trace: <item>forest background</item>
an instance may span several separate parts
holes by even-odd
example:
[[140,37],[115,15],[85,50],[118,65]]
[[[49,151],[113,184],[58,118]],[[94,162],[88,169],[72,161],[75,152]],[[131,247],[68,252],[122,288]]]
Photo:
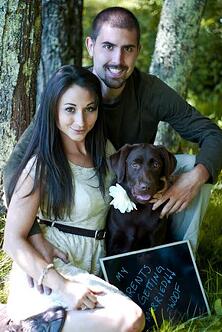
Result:
[[[203,114],[209,117],[222,128],[222,111],[221,107],[222,95],[222,0],[186,0],[202,6],[199,24],[192,53],[187,52],[187,57],[179,59],[187,68],[186,82],[181,83],[183,87],[170,84]],[[205,318],[183,325],[172,328],[173,331],[222,331],[222,263],[221,255],[222,247],[222,185],[221,178],[214,187],[209,207],[201,229],[200,242],[197,259],[197,263],[213,314],[211,318]],[[74,42],[78,45],[73,54],[64,63],[80,63],[80,57],[84,66],[92,63],[88,56],[84,44],[85,36],[89,33],[90,25],[94,16],[105,7],[118,5],[131,9],[139,20],[142,32],[141,39],[142,49],[137,62],[137,67],[146,72],[150,71],[162,78],[161,73],[156,73],[154,63],[155,57],[154,50],[158,48],[157,41],[157,34],[161,32],[160,27],[161,12],[164,4],[163,0],[150,0],[126,1],[122,0],[116,1],[93,0],[77,1],[44,1],[45,5],[57,6],[58,2],[62,6],[70,5],[74,2],[78,4],[74,19],[78,17],[78,24],[84,28],[77,33],[79,39]],[[6,154],[4,140],[0,148],[0,169],[3,168],[11,149],[31,120],[35,112],[35,97],[29,97],[29,110],[28,117],[23,107],[14,101],[17,115],[11,113],[10,125],[14,130],[19,127]],[[1,251],[0,274],[0,301],[5,302],[7,298],[7,277],[11,262]],[[196,153],[197,149],[196,145],[181,141],[171,148],[180,152]],[[5,83],[3,74],[4,54],[2,46],[0,46],[0,57],[1,65],[0,72],[1,84]],[[1,214],[0,239],[2,244],[4,225],[5,210],[2,206]],[[0,97],[1,106],[0,111],[0,120],[3,124],[5,117],[4,110],[3,93]],[[51,42],[49,34],[42,43],[42,52],[48,50]],[[33,94],[37,94],[37,104],[42,88],[40,83],[38,92],[34,82],[31,88]],[[173,8],[178,9],[179,0],[170,0],[164,2]],[[4,9],[8,1],[0,0],[0,11]],[[167,322],[160,330],[165,331],[172,331]],[[0,136],[4,136],[5,129],[3,125],[0,129]],[[38,11],[38,1],[34,1],[35,12]],[[34,64],[37,68],[38,62],[36,55],[34,55]],[[189,12],[190,21],[196,13]],[[50,70],[44,76],[45,81],[50,74]],[[53,64],[55,68],[62,64],[58,62]],[[36,33],[35,41],[41,37]],[[170,83],[169,77],[165,77],[165,81]],[[45,71],[43,66],[38,72]],[[188,22],[181,22],[186,27]],[[0,36],[1,34],[1,23],[0,25]],[[177,69],[175,65],[173,72]]]

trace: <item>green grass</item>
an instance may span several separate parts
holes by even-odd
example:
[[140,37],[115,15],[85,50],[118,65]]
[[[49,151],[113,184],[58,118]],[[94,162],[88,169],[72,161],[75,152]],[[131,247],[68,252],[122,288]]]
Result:
[[[11,261],[8,256],[4,253],[2,249],[0,251],[0,303],[6,303],[7,299],[7,283],[8,273],[11,267]],[[2,248],[3,237],[3,234],[4,230],[5,220],[4,216],[0,216],[0,244]]]
[[[169,332],[222,332],[222,272],[221,268],[222,242],[222,184],[222,178],[221,176],[219,183],[214,189],[208,209],[202,225],[200,236],[200,241],[197,258],[197,265],[208,300],[212,316],[210,316],[199,318],[173,327],[170,323],[165,321],[162,326],[155,329],[152,331]],[[11,266],[11,262],[1,249],[0,256],[0,303],[6,303],[7,299],[7,277]],[[3,233],[5,220],[3,215],[0,219],[0,243],[2,243]]]

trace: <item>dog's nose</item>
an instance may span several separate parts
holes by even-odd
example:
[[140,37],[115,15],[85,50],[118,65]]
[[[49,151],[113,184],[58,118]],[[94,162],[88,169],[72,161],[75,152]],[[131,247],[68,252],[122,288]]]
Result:
[[147,183],[140,183],[140,187],[139,185],[140,189],[140,190],[145,191],[143,192],[150,190],[150,185]]

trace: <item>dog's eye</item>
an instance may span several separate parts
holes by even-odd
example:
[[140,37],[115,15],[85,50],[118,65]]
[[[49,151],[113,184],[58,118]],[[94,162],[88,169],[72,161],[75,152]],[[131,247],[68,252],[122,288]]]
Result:
[[159,168],[160,166],[159,162],[155,160],[154,160],[152,165],[153,165],[154,168]]
[[137,162],[132,162],[131,165],[131,167],[135,169],[139,169],[141,166],[141,164]]

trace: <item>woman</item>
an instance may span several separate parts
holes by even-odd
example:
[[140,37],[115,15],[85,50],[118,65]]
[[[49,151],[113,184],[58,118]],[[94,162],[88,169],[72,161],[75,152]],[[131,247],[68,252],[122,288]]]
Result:
[[[66,320],[58,319],[58,315],[47,323],[53,331],[107,331],[142,331],[144,324],[143,313],[139,307],[115,288],[99,278],[99,258],[104,256],[104,244],[103,233],[109,202],[107,190],[110,184],[111,178],[107,171],[106,158],[112,151],[111,144],[105,140],[103,132],[103,123],[101,107],[101,95],[100,84],[97,78],[87,70],[68,65],[56,71],[47,86],[43,95],[29,147],[21,164],[10,185],[8,195],[10,199],[5,230],[4,248],[14,261],[11,276],[8,310],[10,317],[15,321],[23,320],[28,317],[58,306],[65,308]],[[57,258],[49,265],[30,244],[27,237],[37,214],[45,238],[68,255],[70,263],[65,263]],[[26,273],[37,280],[39,285],[43,285],[52,289],[51,295],[42,294],[27,285]],[[41,330],[41,315],[34,317]]]

